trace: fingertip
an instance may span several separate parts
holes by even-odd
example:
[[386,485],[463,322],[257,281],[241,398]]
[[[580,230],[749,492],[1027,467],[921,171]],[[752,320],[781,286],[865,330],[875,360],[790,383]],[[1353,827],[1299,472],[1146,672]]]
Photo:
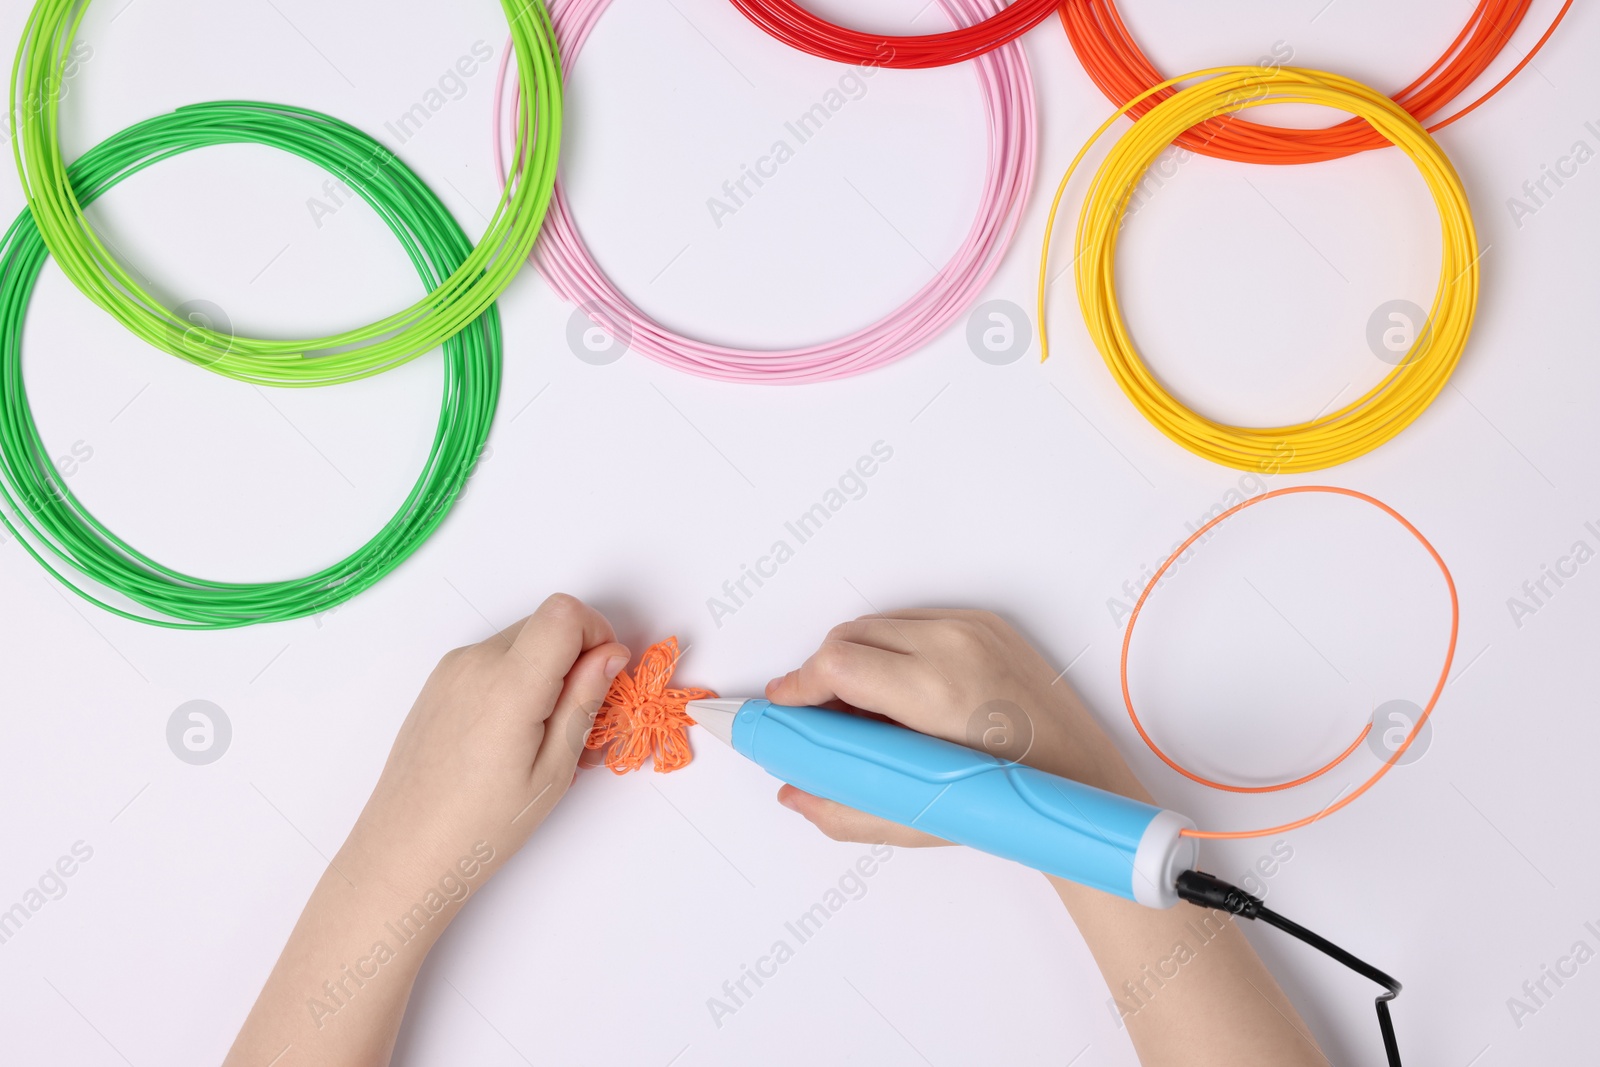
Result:
[[631,660],[631,653],[627,647],[616,642],[598,646],[583,654],[570,678],[576,692],[581,695],[581,702],[588,719],[592,721],[609,692],[615,679]]
[[790,810],[803,815],[805,814],[801,807],[802,801],[809,795],[791,785],[785,784],[780,789],[777,794],[778,803]]
[[566,675],[561,693],[548,714],[547,740],[552,735],[558,739],[556,743],[542,743],[534,762],[534,772],[544,783],[563,783],[574,777],[588,749],[586,743],[599,711],[604,704],[615,672],[610,669],[612,661],[619,659],[625,664],[628,659],[628,648],[613,641],[603,643],[582,654]]
[[602,674],[608,683],[613,680],[631,660],[631,652],[626,646],[613,641],[610,645],[601,647],[595,651],[602,664]]
[[551,714],[570,706],[579,723],[573,728],[582,729],[585,736],[602,706],[616,675],[630,659],[629,650],[621,644],[614,642],[598,646],[582,654],[566,678],[562,694]]

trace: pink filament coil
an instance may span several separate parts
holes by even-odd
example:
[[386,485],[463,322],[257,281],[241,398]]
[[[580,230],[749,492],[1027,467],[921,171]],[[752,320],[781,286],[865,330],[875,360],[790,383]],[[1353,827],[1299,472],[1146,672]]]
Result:
[[[663,365],[705,378],[740,383],[795,384],[836,380],[885,366],[931,343],[975,302],[1001,263],[1018,226],[1032,185],[1037,149],[1037,128],[1032,75],[1021,46],[1014,42],[974,60],[987,114],[987,167],[979,211],[961,246],[944,268],[888,317],[833,341],[789,349],[746,349],[709,343],[679,334],[659,323],[631,301],[603,271],[583,241],[559,176],[545,225],[531,259],[560,297],[582,308],[596,327],[614,337],[621,334],[631,349]],[[566,77],[610,0],[552,0],[549,4]],[[510,49],[504,50],[495,92],[494,154],[502,180],[507,173],[506,117],[521,107],[520,89],[509,76]],[[997,0],[939,0],[939,5],[957,26],[974,24],[998,10]]]

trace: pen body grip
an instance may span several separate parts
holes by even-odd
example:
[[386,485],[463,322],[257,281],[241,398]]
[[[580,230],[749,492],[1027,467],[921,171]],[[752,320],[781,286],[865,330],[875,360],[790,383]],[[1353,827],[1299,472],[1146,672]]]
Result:
[[1193,865],[1194,843],[1177,835],[1188,820],[1156,807],[879,720],[820,708],[791,708],[753,699],[744,704],[733,721],[733,747],[778,778],[815,795],[1085,885],[1157,907],[1174,903],[1176,874]]

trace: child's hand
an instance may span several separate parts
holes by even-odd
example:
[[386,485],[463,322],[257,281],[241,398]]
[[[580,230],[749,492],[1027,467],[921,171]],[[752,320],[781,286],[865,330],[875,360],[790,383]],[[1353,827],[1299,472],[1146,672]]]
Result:
[[[768,683],[766,696],[776,703],[791,705],[841,704],[890,718],[910,728],[1115,792],[1146,799],[1147,794],[1073,690],[1033,648],[997,616],[987,612],[924,610],[865,617],[836,627],[802,667]],[[835,839],[914,846],[944,843],[929,835],[871,816],[785,785],[778,798]]]
[[612,678],[628,662],[629,650],[615,641],[612,627],[602,615],[573,597],[558,594],[547,599],[533,615],[484,642],[449,652],[435,669],[399,732],[380,780],[337,861],[354,878],[354,870],[382,880],[404,896],[417,885],[433,882],[467,855],[483,861],[485,878],[516,852],[564,795],[573,780],[587,734]]
[[589,728],[612,679],[629,656],[602,615],[568,595],[547,599],[532,616],[485,642],[449,653],[434,671],[402,726],[372,797],[311,897],[228,1058],[228,1067],[291,1061],[309,1067],[355,1067],[388,1063],[413,983],[432,946],[468,898],[518,849],[570,787]]

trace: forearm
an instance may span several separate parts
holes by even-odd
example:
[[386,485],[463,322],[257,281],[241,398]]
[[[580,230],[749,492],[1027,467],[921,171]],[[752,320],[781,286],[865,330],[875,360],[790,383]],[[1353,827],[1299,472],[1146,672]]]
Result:
[[[1155,909],[1060,879],[1049,878],[1095,957],[1110,992],[1110,1008],[1128,1031],[1144,1067],[1201,1067],[1263,1063],[1281,1067],[1324,1066],[1327,1062],[1300,1017],[1238,927],[1235,917],[1182,903],[1170,909]],[[1150,803],[1154,801],[1105,736],[1077,725],[1088,714],[1074,698],[1061,721],[1072,727],[1072,743],[1047,744],[1036,762],[1057,773]]]
[[426,907],[430,885],[400,886],[398,880],[367,865],[354,840],[337,855],[315,889],[226,1060],[225,1067],[264,1067],[281,1062],[299,1067],[381,1067],[388,1064],[414,982],[426,956],[456,910],[456,902],[434,895],[442,904],[436,914]]
[[[1309,1067],[1328,1063],[1295,1009],[1241,932],[1234,917],[1181,902],[1171,909],[1156,909],[1052,877],[1051,881],[1094,956],[1110,991],[1110,1008],[1128,1031],[1144,1067],[1202,1067],[1260,1063],[1283,1067]],[[1154,801],[1104,737],[1060,757],[1058,771],[1139,800]]]
[[1230,916],[1182,903],[1168,910],[1155,909],[1051,877],[1052,884],[1085,939],[1110,990],[1110,1006],[1128,1032],[1144,1067],[1203,1067],[1258,1063],[1286,1067],[1325,1065],[1327,1061],[1294,1008]]

